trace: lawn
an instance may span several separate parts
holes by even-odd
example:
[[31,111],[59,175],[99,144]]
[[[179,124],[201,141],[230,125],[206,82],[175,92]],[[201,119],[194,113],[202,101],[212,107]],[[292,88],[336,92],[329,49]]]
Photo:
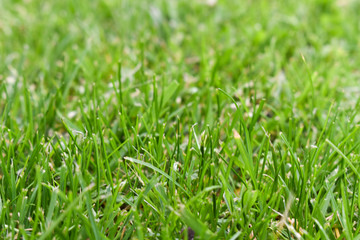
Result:
[[0,0],[0,239],[190,239],[233,239],[360,239],[360,113],[360,2],[355,0],[275,0],[192,0],[127,0],[77,1]]

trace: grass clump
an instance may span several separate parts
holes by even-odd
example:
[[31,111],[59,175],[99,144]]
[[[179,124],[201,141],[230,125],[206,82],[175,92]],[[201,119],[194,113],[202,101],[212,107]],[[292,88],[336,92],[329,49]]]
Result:
[[359,4],[355,1],[201,1],[82,1],[4,1],[0,1],[0,151],[0,237],[6,239],[182,239],[195,237],[201,239],[359,239],[359,144],[359,70]]

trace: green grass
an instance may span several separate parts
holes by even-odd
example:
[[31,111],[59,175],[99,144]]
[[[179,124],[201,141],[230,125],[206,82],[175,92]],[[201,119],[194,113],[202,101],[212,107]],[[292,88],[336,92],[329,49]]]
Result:
[[360,154],[360,71],[360,41],[359,2],[349,0],[327,1],[322,0],[288,1],[248,0],[240,1],[222,0],[214,1],[198,0],[110,1],[79,1],[0,0],[0,239],[186,239],[191,230],[200,239],[360,239]]

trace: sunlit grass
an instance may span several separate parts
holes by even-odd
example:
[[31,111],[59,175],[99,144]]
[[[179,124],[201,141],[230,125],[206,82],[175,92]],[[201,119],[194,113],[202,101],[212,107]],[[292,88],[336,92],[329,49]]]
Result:
[[360,6],[356,1],[200,1],[140,1],[14,1],[2,0],[0,7],[0,239],[191,239],[193,235],[200,239],[360,239],[359,212],[360,201],[359,164],[360,56],[358,52],[360,28],[358,17]]

